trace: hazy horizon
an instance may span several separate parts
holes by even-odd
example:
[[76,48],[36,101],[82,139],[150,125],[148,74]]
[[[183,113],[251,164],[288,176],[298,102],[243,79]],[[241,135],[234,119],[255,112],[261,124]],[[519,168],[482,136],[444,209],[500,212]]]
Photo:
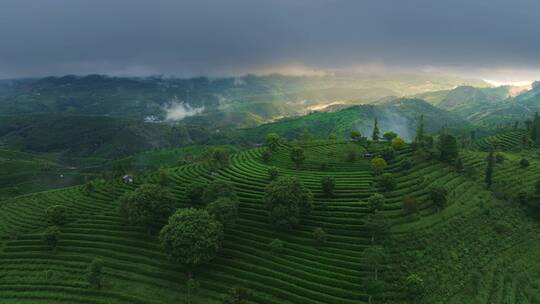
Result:
[[225,2],[208,0],[198,1],[91,1],[44,0],[39,2],[6,0],[0,4],[0,35],[4,44],[0,51],[0,79],[10,78],[98,74],[117,76],[141,76],[162,75],[186,78],[199,76],[220,77],[250,74],[318,75],[337,72],[357,72],[372,73],[394,71],[431,71],[468,78],[483,79],[502,84],[527,83],[540,79],[540,46],[536,12],[540,10],[540,2],[530,0],[506,1],[454,1],[450,3],[419,0],[400,2],[386,0],[374,2],[341,0],[258,1],[234,0]]

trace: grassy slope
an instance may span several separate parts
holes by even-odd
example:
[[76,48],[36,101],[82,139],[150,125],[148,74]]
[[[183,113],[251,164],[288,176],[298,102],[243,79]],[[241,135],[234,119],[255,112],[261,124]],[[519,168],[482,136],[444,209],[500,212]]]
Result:
[[[362,250],[369,244],[369,239],[362,227],[367,211],[365,201],[377,188],[367,162],[361,159],[352,165],[339,160],[353,146],[349,143],[312,142],[303,144],[308,158],[301,170],[293,170],[288,159],[288,148],[284,147],[274,155],[271,165],[279,166],[280,174],[298,176],[316,195],[315,209],[294,232],[278,232],[268,225],[261,199],[267,182],[267,165],[260,162],[260,149],[246,151],[233,156],[230,167],[213,173],[204,162],[168,169],[179,207],[185,206],[184,187],[195,179],[225,179],[234,183],[241,202],[240,219],[237,226],[227,234],[223,250],[216,260],[198,270],[196,275],[202,284],[199,303],[210,303],[231,286],[245,286],[255,291],[253,303],[367,303],[366,291],[360,280],[367,272]],[[538,278],[537,267],[528,268],[524,276],[511,275],[524,269],[527,264],[537,265],[537,255],[527,249],[527,244],[538,244],[539,226],[522,214],[520,209],[498,200],[477,181],[456,173],[436,161],[416,163],[411,169],[401,170],[400,161],[411,157],[411,152],[404,148],[387,169],[397,175],[398,188],[385,194],[389,202],[383,211],[393,224],[391,236],[384,244],[391,257],[381,273],[381,277],[386,283],[385,291],[376,297],[391,303],[407,303],[399,282],[409,272],[419,272],[426,280],[429,292],[425,303],[534,303],[538,293],[534,283]],[[3,238],[0,256],[0,289],[5,298],[13,302],[25,300],[34,303],[60,303],[63,299],[73,303],[173,303],[183,299],[184,272],[167,261],[155,239],[146,235],[138,228],[123,225],[116,212],[116,198],[130,188],[116,181],[97,183],[95,192],[85,193],[79,188],[69,188],[21,197],[5,202],[0,207],[0,234]],[[70,222],[64,229],[58,253],[54,256],[43,247],[39,234],[43,227],[43,210],[48,204],[65,204],[70,212]],[[105,259],[105,288],[99,292],[88,289],[84,280],[84,268],[95,255]],[[431,185],[442,185],[452,190],[449,196],[449,207],[437,214],[427,200],[427,191]],[[406,194],[414,195],[424,203],[418,216],[403,214],[401,198]],[[336,197],[329,199],[321,196],[319,181],[323,175],[334,175],[337,180]],[[310,235],[315,227],[323,227],[329,235],[328,245],[315,247]],[[286,252],[279,256],[269,256],[268,243],[277,236],[284,241]],[[483,287],[474,295],[469,289],[476,277]],[[335,161],[328,171],[319,171],[321,165],[330,159]],[[495,229],[501,220],[507,221],[506,229]],[[152,175],[135,179],[137,183],[152,179]],[[46,279],[46,270],[52,270],[52,279]]]
[[56,152],[71,156],[94,156],[108,158],[120,157],[151,149],[163,148],[191,143],[190,136],[206,138],[207,134],[199,128],[188,129],[182,126],[174,127],[162,124],[144,123],[139,121],[121,118],[55,114],[7,116],[0,117],[0,144],[8,148],[39,152]]
[[315,112],[305,116],[283,119],[274,123],[266,124],[256,128],[244,130],[244,137],[262,140],[267,133],[274,132],[288,138],[300,139],[306,132],[317,138],[324,138],[331,134],[335,135],[339,138],[348,137],[352,129],[360,130],[364,136],[371,136],[374,117],[378,118],[381,132],[393,131],[405,138],[413,138],[416,127],[418,116],[424,113],[426,129],[430,132],[437,132],[443,127],[461,127],[468,126],[466,122],[452,114],[443,110],[438,109],[424,101],[416,99],[393,99],[382,104],[353,106],[334,112]]
[[106,161],[102,159],[65,159],[53,154],[44,154],[28,153],[10,150],[0,149],[0,198],[64,187],[83,183],[86,176],[93,176],[94,174],[82,172],[84,168],[103,164]]

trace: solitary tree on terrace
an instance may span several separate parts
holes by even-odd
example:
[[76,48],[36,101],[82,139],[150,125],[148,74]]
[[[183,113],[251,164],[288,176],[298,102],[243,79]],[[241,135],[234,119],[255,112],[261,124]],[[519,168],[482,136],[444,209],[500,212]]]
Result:
[[235,191],[232,183],[222,180],[215,180],[208,184],[205,188],[202,195],[202,201],[205,205],[210,203],[220,198],[228,198],[234,201],[239,200]]
[[46,210],[47,221],[52,225],[59,226],[63,226],[66,222],[67,215],[66,217],[66,215],[67,211],[65,207],[61,205],[55,205],[48,207]]
[[386,141],[390,142],[395,138],[398,136],[395,132],[391,131],[390,131],[383,133],[383,137]]
[[372,140],[375,141],[379,141],[380,137],[380,131],[378,125],[378,120],[376,117],[374,120],[374,125],[372,135]]
[[371,166],[375,173],[379,175],[380,174],[382,173],[387,166],[387,162],[382,158],[381,157],[377,157],[371,160]]
[[226,228],[233,227],[238,217],[238,202],[227,197],[220,197],[213,202],[209,203],[206,208],[209,214],[213,216],[217,220]]
[[280,136],[276,133],[268,133],[266,137],[266,143],[268,147],[271,152],[275,152],[278,148],[280,143]]
[[135,191],[127,193],[121,198],[120,207],[120,214],[131,224],[140,225],[144,227],[150,232],[156,228],[160,228],[166,222],[168,218],[175,210],[175,197],[169,189],[156,184],[145,184],[136,189]]
[[313,196],[310,190],[301,183],[298,179],[289,177],[283,177],[274,181],[266,188],[266,192],[264,197],[264,201],[268,210],[269,219],[271,223],[278,227],[290,229],[298,224],[302,216],[310,212],[313,202]]
[[361,138],[361,134],[358,130],[354,130],[352,131],[351,131],[350,135],[351,139],[355,141],[359,141]]
[[376,193],[375,193],[368,198],[368,207],[371,213],[376,213],[382,209],[384,205],[385,201],[385,197],[383,195]]
[[305,159],[304,150],[300,147],[295,147],[291,150],[290,157],[291,159],[297,169],[302,165]]
[[223,235],[223,225],[219,222],[204,209],[187,208],[178,210],[169,219],[168,224],[163,227],[159,236],[160,241],[165,251],[173,261],[181,263],[189,269],[188,275],[190,279],[192,268],[201,264],[209,262],[215,257],[221,246]]
[[335,178],[331,176],[324,176],[321,180],[321,187],[323,191],[323,192],[327,197],[331,197],[334,195],[334,191],[336,182],[335,183]]
[[88,266],[86,272],[86,278],[90,286],[99,289],[101,288],[102,276],[103,265],[103,261],[102,260],[98,258],[94,258],[90,264]]

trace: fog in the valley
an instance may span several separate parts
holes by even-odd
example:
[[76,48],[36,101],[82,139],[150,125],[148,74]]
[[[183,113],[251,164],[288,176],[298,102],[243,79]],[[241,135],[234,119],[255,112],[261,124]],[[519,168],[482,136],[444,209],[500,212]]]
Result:
[[165,107],[164,105],[164,110],[166,114],[166,121],[178,121],[183,119],[186,117],[192,116],[200,114],[204,111],[204,107],[192,107],[191,105],[177,99],[172,99]]

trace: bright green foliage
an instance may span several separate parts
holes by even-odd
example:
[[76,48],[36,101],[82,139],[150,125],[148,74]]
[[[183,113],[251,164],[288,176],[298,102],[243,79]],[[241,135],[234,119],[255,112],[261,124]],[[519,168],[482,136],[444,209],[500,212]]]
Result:
[[380,131],[378,125],[378,119],[376,118],[375,117],[374,122],[372,134],[372,140],[374,141],[378,141],[380,138]]
[[277,227],[290,229],[291,228],[298,225],[303,215],[309,213],[312,207],[313,201],[313,196],[310,190],[306,187],[296,178],[284,177],[272,182],[266,189],[266,192],[264,196],[264,201],[267,208],[270,222]]
[[446,207],[447,203],[447,190],[443,188],[439,187],[432,187],[430,190],[430,197],[431,201],[438,211]]
[[498,152],[495,156],[495,162],[499,164],[504,162],[505,158],[505,156],[503,154],[499,153]]
[[397,182],[394,177],[393,174],[389,173],[385,173],[380,177],[379,184],[385,191],[390,191],[394,189],[397,185]]
[[140,225],[144,227],[149,231],[160,228],[167,220],[169,216],[173,213],[176,207],[175,198],[171,191],[167,188],[153,184],[145,184],[135,190],[135,191],[126,193],[121,199],[120,210],[120,215],[124,217],[125,220],[131,224]]
[[275,151],[279,148],[280,140],[281,142],[280,136],[276,133],[268,133],[266,137],[266,143],[270,151]]
[[57,226],[62,226],[66,223],[67,219],[67,214],[66,216],[67,211],[65,207],[61,205],[55,205],[48,207],[46,210],[47,221],[50,225]]
[[270,167],[268,168],[268,172],[269,180],[271,180],[272,181],[277,179],[279,175],[279,172],[277,168],[275,167]]
[[334,191],[336,183],[335,178],[331,176],[324,176],[321,180],[321,187],[323,192],[327,197],[331,197],[334,195]]
[[442,134],[440,137],[439,145],[440,157],[441,161],[452,164],[457,158],[458,154],[458,150],[456,138],[454,136],[447,134]]
[[86,279],[90,286],[95,288],[100,289],[102,284],[103,262],[100,258],[96,258],[92,260],[92,261],[88,266],[86,272]]
[[402,139],[398,137],[395,137],[391,142],[392,148],[395,150],[399,150],[404,147],[405,143],[406,142]]
[[276,238],[271,241],[269,245],[270,252],[275,255],[280,254],[284,252],[284,246],[283,242],[279,239]]
[[216,200],[221,197],[229,198],[234,201],[237,201],[238,199],[237,195],[234,189],[234,185],[232,183],[221,180],[214,180],[209,184],[205,187],[202,197],[202,201],[204,204],[208,204]]
[[186,187],[186,196],[191,204],[195,206],[201,205],[203,201],[202,200],[203,194],[206,187],[207,186],[196,182],[195,182],[188,184]]
[[247,302],[250,298],[251,297],[251,293],[248,289],[240,287],[234,287],[230,289],[229,289],[228,293],[223,300],[222,304],[248,304],[248,302]]
[[223,225],[219,222],[205,210],[199,209],[188,208],[178,210],[169,219],[168,224],[164,226],[159,235],[160,241],[166,253],[176,262],[189,266],[195,266],[209,262],[214,258],[221,247],[223,236]]
[[355,141],[360,141],[361,137],[362,137],[360,132],[357,130],[352,130],[350,134],[350,138]]
[[405,280],[405,287],[407,291],[408,297],[416,303],[417,300],[421,299],[425,291],[425,284],[423,279],[417,274],[410,274]]
[[216,200],[212,202],[207,205],[206,209],[210,215],[214,216],[225,228],[230,228],[234,225],[238,217],[238,202],[234,201],[227,197],[221,197]]
[[42,239],[45,243],[51,250],[56,251],[57,246],[60,239],[61,234],[60,229],[56,226],[49,226],[45,231],[42,236]]
[[376,174],[381,174],[387,166],[387,162],[382,158],[381,157],[377,157],[371,160],[371,166],[373,170]]
[[383,209],[385,201],[385,197],[382,195],[377,193],[375,194],[374,194],[368,198],[368,207],[371,213],[375,213]]
[[295,165],[298,170],[305,160],[304,150],[300,147],[295,147],[291,150],[290,157],[292,161]]
[[327,235],[323,228],[319,227],[317,228],[315,228],[313,232],[313,238],[316,244],[320,246],[325,244],[327,240]]
[[397,138],[398,135],[394,132],[392,131],[388,131],[390,132],[385,132],[383,135],[383,137],[386,141],[391,142],[396,138]]

